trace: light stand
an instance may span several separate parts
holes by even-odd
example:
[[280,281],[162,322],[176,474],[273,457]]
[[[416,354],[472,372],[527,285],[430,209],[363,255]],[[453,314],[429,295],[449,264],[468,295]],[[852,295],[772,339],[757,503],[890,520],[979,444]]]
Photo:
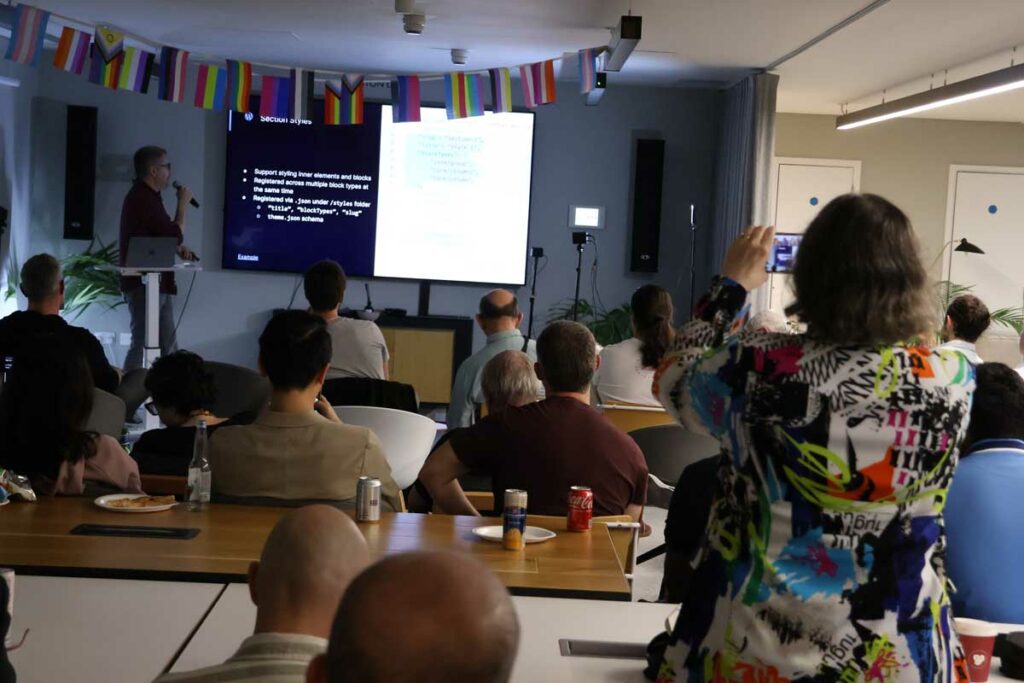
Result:
[[534,320],[534,308],[536,296],[538,269],[539,260],[544,256],[543,248],[537,247],[531,247],[531,256],[533,260],[533,275],[529,303],[528,329],[526,337],[527,341],[532,338],[532,332]]
[[691,232],[690,247],[689,274],[689,302],[688,315],[692,315],[694,303],[695,275],[694,267],[695,247],[695,233],[696,229],[694,215],[694,205],[690,204],[690,228]]
[[572,241],[575,246],[578,253],[578,260],[576,270],[576,276],[574,300],[572,312],[572,320],[577,322],[578,314],[578,307],[580,296],[581,273],[583,253],[586,243],[591,239],[591,235],[586,232],[572,232]]

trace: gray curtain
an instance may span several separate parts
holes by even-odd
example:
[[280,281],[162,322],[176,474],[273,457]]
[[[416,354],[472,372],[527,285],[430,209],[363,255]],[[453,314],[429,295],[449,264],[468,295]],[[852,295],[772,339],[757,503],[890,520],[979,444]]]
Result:
[[724,92],[724,103],[715,178],[714,214],[709,267],[712,274],[717,273],[728,247],[744,228],[752,224],[766,224],[772,219],[768,214],[771,171],[774,154],[774,135],[776,96],[779,77],[773,74],[763,73],[749,76]]

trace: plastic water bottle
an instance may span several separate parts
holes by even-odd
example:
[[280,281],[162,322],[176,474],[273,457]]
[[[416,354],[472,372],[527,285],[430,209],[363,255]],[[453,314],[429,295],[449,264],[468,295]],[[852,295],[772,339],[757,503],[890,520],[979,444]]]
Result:
[[208,445],[207,426],[205,421],[201,420],[197,423],[194,445],[193,456],[188,468],[187,499],[187,509],[191,511],[203,510],[209,502],[211,497],[212,471],[207,455],[208,451]]

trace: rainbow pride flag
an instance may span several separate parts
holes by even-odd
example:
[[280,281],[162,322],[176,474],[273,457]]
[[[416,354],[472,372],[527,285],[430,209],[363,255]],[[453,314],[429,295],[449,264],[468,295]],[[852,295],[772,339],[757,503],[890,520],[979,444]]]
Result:
[[194,101],[194,106],[221,112],[224,106],[227,83],[227,74],[225,68],[204,64],[200,64],[198,71],[196,89]]
[[83,74],[86,58],[90,50],[91,36],[86,32],[77,30],[70,27],[64,27],[61,34],[53,63],[54,67],[79,75]]
[[161,50],[159,69],[159,76],[158,99],[178,103],[184,102],[189,52],[164,45]]
[[363,124],[364,84],[363,76],[346,74],[339,80],[330,80],[326,82],[325,99],[325,113],[324,120],[325,124],[336,125]]
[[118,88],[139,93],[147,93],[152,72],[155,54],[141,49],[129,46],[125,48],[124,62],[120,71],[118,82]]
[[299,69],[291,69],[288,81],[288,116],[295,119],[306,120],[310,118],[311,103],[313,95],[314,71]]
[[291,78],[263,75],[261,79],[260,116],[287,118],[289,117]]
[[511,74],[509,68],[502,67],[489,70],[492,111],[496,113],[504,113],[512,111]]
[[90,81],[108,88],[114,89],[118,87],[119,78],[125,55],[124,51],[123,34],[104,26],[98,26],[95,33],[95,39],[92,45],[90,71]]
[[520,67],[521,84],[523,89],[524,101],[527,107],[533,108],[541,104],[553,103],[556,99],[554,68],[553,59],[527,65]]
[[252,79],[252,66],[250,62],[235,60],[227,60],[227,107],[232,110],[240,112],[250,112],[250,99]]
[[405,122],[417,122],[421,120],[420,80],[418,76],[397,76],[392,83],[392,110],[394,123]]
[[480,74],[467,74],[463,72],[445,74],[445,90],[447,115],[448,119],[456,119],[484,115],[484,77]]
[[42,50],[50,13],[24,4],[19,4],[15,10],[9,43],[4,58],[18,63],[36,66]]
[[586,48],[578,51],[578,55],[580,86],[580,94],[586,94],[592,91],[596,87],[597,71],[597,50],[594,48]]

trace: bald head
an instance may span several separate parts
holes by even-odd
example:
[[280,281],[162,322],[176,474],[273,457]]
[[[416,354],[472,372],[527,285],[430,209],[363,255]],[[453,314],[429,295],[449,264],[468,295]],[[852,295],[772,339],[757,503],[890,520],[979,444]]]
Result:
[[320,661],[320,681],[332,683],[394,681],[499,683],[508,681],[518,645],[519,625],[508,591],[488,569],[468,556],[435,552],[419,552],[391,556],[372,566],[354,581],[340,604],[332,629],[326,662]]
[[493,357],[484,367],[481,374],[481,389],[490,414],[498,413],[509,407],[516,407],[537,401],[539,384],[534,369],[534,364],[527,354],[516,350],[506,350]]
[[522,315],[518,308],[518,301],[513,293],[503,289],[494,289],[481,298],[479,305],[479,311],[476,317],[478,323],[485,333],[489,335],[498,332],[516,329],[522,321]]
[[328,634],[336,605],[352,580],[369,565],[369,552],[363,536],[354,522],[340,510],[326,505],[312,505],[293,512],[281,518],[272,531],[263,549],[259,562],[251,564],[249,579],[251,596],[257,607],[256,633],[273,632],[300,633],[324,637]]

